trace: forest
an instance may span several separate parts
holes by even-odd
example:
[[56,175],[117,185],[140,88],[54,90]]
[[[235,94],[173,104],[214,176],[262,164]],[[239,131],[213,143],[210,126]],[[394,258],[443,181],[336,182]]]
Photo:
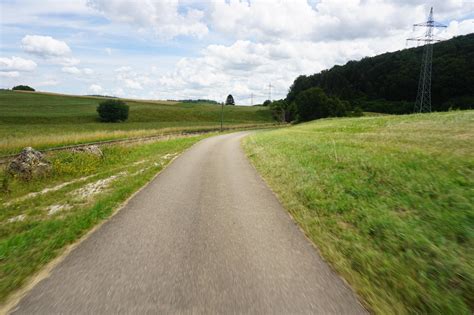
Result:
[[[298,77],[291,86],[286,99],[287,104],[293,103],[301,92],[314,87],[319,87],[330,97],[338,98],[349,103],[351,108],[359,108],[364,111],[397,114],[409,113],[413,111],[419,79],[423,47],[412,48],[365,58],[359,61],[350,61],[341,66],[337,65],[328,70],[308,76],[303,75]],[[432,111],[446,111],[452,109],[470,109],[474,107],[474,34],[468,34],[434,44],[432,71]]]

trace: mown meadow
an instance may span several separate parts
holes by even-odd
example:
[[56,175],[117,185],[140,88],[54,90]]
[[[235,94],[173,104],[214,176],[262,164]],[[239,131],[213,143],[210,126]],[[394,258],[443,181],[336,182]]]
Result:
[[244,147],[254,165],[311,240],[316,244],[324,258],[349,282],[372,312],[379,314],[472,314],[474,307],[474,180],[474,111],[457,111],[453,112],[396,116],[325,119],[276,130],[258,132],[244,140]]
[[[33,92],[25,92],[1,90],[0,95],[0,155],[16,153],[26,146],[32,146],[40,149],[49,147],[105,140],[144,136],[185,131],[214,129],[220,126],[221,109],[220,105],[201,103],[181,103],[162,101],[149,101],[125,100],[130,107],[129,119],[125,122],[119,123],[99,123],[96,109],[98,105],[104,98],[96,97],[74,96]],[[225,106],[224,113],[224,127],[240,127],[270,124],[274,122],[270,110],[262,107],[230,106]]]

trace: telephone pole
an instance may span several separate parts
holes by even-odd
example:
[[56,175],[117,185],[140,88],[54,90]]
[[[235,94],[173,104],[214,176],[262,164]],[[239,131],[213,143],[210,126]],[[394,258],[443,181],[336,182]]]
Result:
[[268,86],[269,88],[269,98],[268,98],[271,102],[272,96],[271,91],[272,93],[272,87],[274,87],[271,83],[271,81]]
[[415,41],[418,43],[424,43],[420,74],[418,86],[417,97],[415,103],[414,112],[417,113],[431,112],[431,86],[432,66],[433,44],[442,40],[434,37],[433,30],[436,28],[446,28],[446,26],[433,20],[433,7],[431,7],[427,22],[425,22],[412,25],[414,30],[418,27],[422,27],[426,28],[425,34],[422,36],[412,38],[408,38],[407,41]]
[[221,105],[221,115],[220,119],[221,117],[220,122],[220,132],[223,132],[223,125],[224,109],[224,102],[222,102]]

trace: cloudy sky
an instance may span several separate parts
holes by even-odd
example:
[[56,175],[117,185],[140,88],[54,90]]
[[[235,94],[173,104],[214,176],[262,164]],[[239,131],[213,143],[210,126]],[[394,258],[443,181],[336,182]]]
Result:
[[420,32],[413,33],[411,25],[425,20],[430,6],[435,6],[435,19],[449,26],[438,35],[445,38],[474,32],[474,0],[436,0],[432,1],[410,0],[253,0],[249,1],[139,0],[0,0],[1,29],[0,38],[0,88],[9,88],[18,84],[27,84],[39,90],[75,94],[100,94],[149,99],[175,99],[204,98],[223,100],[227,94],[232,93],[238,104],[249,105],[253,94],[254,103],[261,102],[268,97],[271,82],[273,99],[284,97],[295,77],[301,74],[311,74],[351,60],[407,47],[405,39]]

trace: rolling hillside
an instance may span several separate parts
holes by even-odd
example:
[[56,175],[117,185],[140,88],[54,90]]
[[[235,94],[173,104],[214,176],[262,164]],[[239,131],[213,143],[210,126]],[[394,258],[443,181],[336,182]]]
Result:
[[[31,145],[39,148],[90,141],[148,135],[165,132],[209,128],[220,126],[221,107],[211,104],[179,103],[171,102],[127,100],[130,110],[129,121],[122,123],[101,123],[97,121],[96,107],[103,98],[96,97],[74,96],[35,92],[31,93],[8,91],[0,91],[0,154],[13,153],[25,146]],[[254,125],[272,123],[273,119],[269,110],[261,107],[226,106],[224,112],[224,126]]]

